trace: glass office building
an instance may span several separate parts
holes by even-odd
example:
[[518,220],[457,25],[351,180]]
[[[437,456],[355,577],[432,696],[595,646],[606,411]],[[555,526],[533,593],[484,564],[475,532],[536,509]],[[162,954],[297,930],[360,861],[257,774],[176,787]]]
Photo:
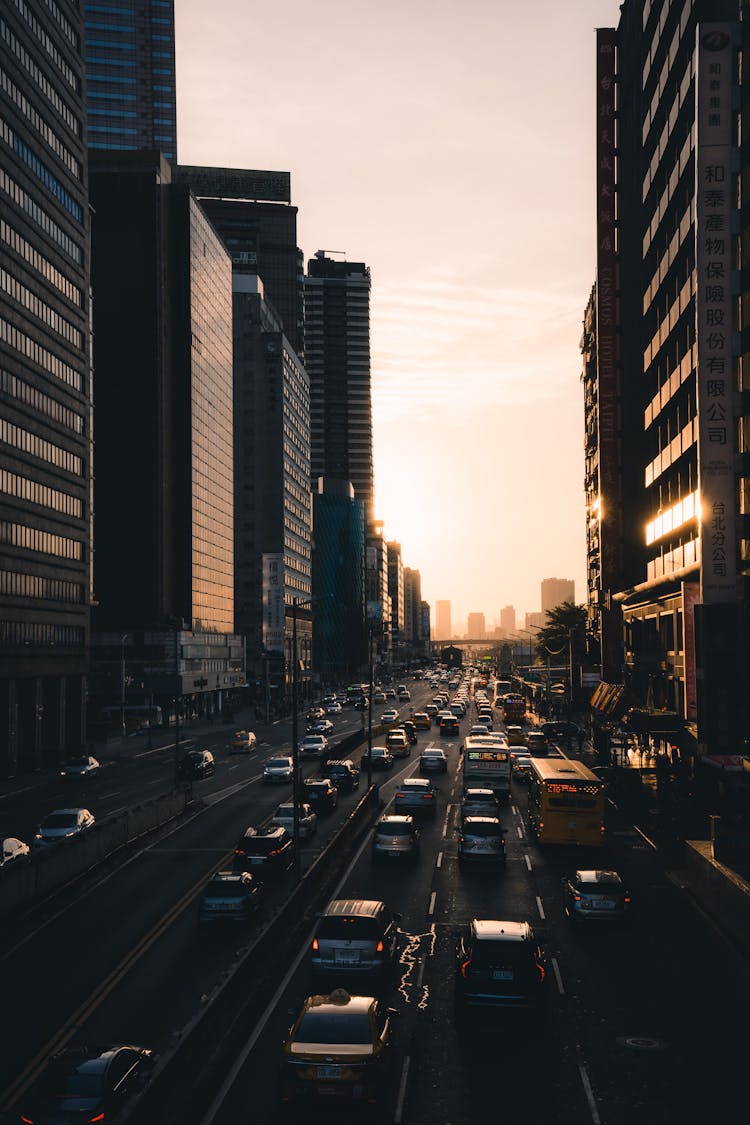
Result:
[[360,676],[368,659],[364,615],[365,561],[364,549],[365,541],[364,507],[361,501],[355,500],[353,486],[347,481],[321,478],[313,498],[313,521],[315,532],[315,548],[313,558],[313,584],[315,604],[315,617],[313,639],[313,664],[326,685],[343,684]]
[[88,141],[90,148],[116,150],[160,150],[171,163],[177,160],[174,0],[116,0],[115,3],[84,3],[86,59]]
[[90,590],[91,386],[89,356],[89,219],[81,12],[78,5],[70,0],[11,0],[0,7],[0,304],[0,777],[53,764],[83,744]]

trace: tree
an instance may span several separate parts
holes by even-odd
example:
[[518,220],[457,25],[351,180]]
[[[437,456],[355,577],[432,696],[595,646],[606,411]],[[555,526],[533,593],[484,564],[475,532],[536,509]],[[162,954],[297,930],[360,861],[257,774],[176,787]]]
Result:
[[547,656],[561,655],[567,663],[569,650],[572,650],[573,662],[580,661],[586,649],[586,629],[588,614],[585,605],[577,605],[567,600],[547,612],[547,623],[538,631],[536,643],[537,652],[542,661],[546,661]]

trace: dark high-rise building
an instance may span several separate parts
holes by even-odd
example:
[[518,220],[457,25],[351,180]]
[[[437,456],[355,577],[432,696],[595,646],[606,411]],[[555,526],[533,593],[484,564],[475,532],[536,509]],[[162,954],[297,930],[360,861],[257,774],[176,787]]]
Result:
[[388,574],[388,590],[391,606],[390,633],[394,659],[398,660],[403,653],[404,637],[404,570],[400,543],[390,540],[387,544]]
[[0,113],[0,509],[0,776],[49,765],[83,744],[90,592],[91,390],[89,356],[89,220],[81,13],[74,1],[3,3],[0,18],[2,106]]
[[302,255],[297,246],[297,208],[290,205],[290,177],[288,172],[279,172],[191,166],[178,166],[173,173],[174,182],[187,183],[201,203],[231,256],[234,269],[246,274],[255,273],[261,278],[265,302],[280,316],[284,333],[299,358],[303,359],[304,297]]
[[349,482],[321,479],[313,496],[313,523],[315,531],[315,549],[313,555],[313,587],[315,604],[313,642],[314,666],[325,684],[344,683],[361,675],[363,667],[368,661],[365,635],[364,594],[365,529],[363,504],[354,498],[354,490]]
[[373,520],[373,462],[369,311],[370,271],[364,263],[334,261],[320,250],[309,263],[305,284],[305,360],[311,387],[312,482],[322,476],[348,480],[353,484],[356,498],[363,502],[368,526]]
[[111,4],[84,1],[88,130],[88,143],[91,148],[113,150],[160,150],[169,161],[177,160],[174,0],[118,0]]

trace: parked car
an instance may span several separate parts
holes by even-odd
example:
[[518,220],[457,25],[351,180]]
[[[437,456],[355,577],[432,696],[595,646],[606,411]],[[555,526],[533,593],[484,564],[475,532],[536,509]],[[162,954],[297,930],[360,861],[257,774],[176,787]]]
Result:
[[498,862],[506,859],[504,832],[499,818],[495,816],[470,815],[463,818],[458,834],[458,862]]
[[301,758],[311,758],[322,759],[328,754],[329,748],[329,743],[324,734],[308,734],[302,740],[299,745],[299,753]]
[[122,1111],[141,1086],[156,1057],[151,1050],[140,1046],[118,1044],[109,1046],[69,1048],[51,1057],[39,1082],[25,1098],[19,1120],[37,1125],[71,1125],[75,1123],[111,1121]]
[[420,772],[425,773],[443,773],[447,772],[448,763],[445,751],[439,748],[431,748],[423,750],[420,756]]
[[369,1107],[378,1103],[386,1090],[392,1044],[395,1010],[384,1006],[376,997],[353,995],[338,987],[329,995],[315,995],[307,998],[284,1043],[281,1094],[282,1105],[304,1102],[305,1108],[310,1104],[353,1102]]
[[232,754],[253,753],[257,748],[257,740],[254,733],[246,730],[240,730],[234,732],[229,745],[229,752]]
[[395,913],[381,900],[342,899],[329,902],[319,919],[312,942],[311,955],[311,968],[314,973],[353,981],[362,978],[381,977],[389,966],[396,962],[400,915]]
[[577,870],[563,880],[564,907],[567,917],[574,922],[598,922],[623,923],[630,917],[631,897],[620,874],[611,870]]
[[456,998],[459,1014],[471,1008],[534,1009],[540,1005],[545,994],[546,972],[545,960],[530,923],[526,921],[488,920],[473,919],[458,935],[456,954]]
[[361,768],[367,768],[368,762],[371,762],[371,767],[373,771],[380,770],[384,771],[391,769],[394,763],[393,755],[387,746],[374,746],[369,750],[365,750],[361,758]]
[[[299,804],[298,819],[300,838],[307,838],[313,835],[317,828],[317,815],[309,803],[305,802]],[[278,806],[271,819],[271,823],[284,827],[291,835],[293,831],[294,819],[294,802],[285,802]]]
[[283,783],[290,782],[293,777],[293,761],[291,756],[282,756],[267,760],[263,768],[262,779],[264,783]]
[[437,793],[431,781],[427,778],[412,778],[403,778],[394,796],[394,810],[398,813],[408,813],[421,816],[435,816],[437,809]]
[[235,871],[249,871],[264,881],[280,877],[292,868],[294,852],[292,837],[283,826],[268,825],[260,828],[248,827],[239,838],[234,853],[233,867]]
[[94,757],[90,755],[79,755],[70,758],[60,766],[59,772],[61,777],[71,780],[78,780],[92,777],[98,774],[100,767],[99,761]]
[[375,827],[373,835],[372,854],[374,859],[385,857],[417,860],[419,853],[419,831],[412,816],[408,815],[389,814],[381,817]]
[[387,732],[385,739],[386,746],[394,757],[406,757],[410,755],[411,749],[411,745],[406,732],[403,728],[393,728]]
[[186,780],[202,779],[211,776],[215,773],[215,761],[212,753],[208,750],[195,749],[187,752],[180,762],[179,771],[180,777]]
[[303,781],[303,799],[308,802],[319,816],[331,812],[337,807],[338,799],[338,789],[329,778],[310,778]]
[[261,886],[255,876],[248,872],[221,870],[214,874],[202,892],[199,907],[198,917],[200,925],[212,925],[225,922],[236,923],[246,923],[251,919],[257,907],[261,892]]
[[25,842],[17,838],[9,837],[2,840],[2,848],[0,852],[0,867],[5,866],[20,860],[27,859],[30,855],[30,848]]
[[323,772],[337,788],[341,792],[351,792],[359,787],[360,771],[350,759],[343,759],[339,760],[328,760],[323,766]]
[[40,849],[81,835],[93,827],[95,820],[94,816],[87,808],[67,808],[55,810],[46,816],[38,827],[32,843],[33,848]]

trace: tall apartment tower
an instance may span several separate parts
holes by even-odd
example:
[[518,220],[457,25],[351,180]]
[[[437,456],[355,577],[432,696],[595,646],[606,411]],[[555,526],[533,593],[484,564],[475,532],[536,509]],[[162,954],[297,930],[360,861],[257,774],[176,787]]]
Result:
[[3,3],[0,18],[3,82],[0,138],[0,439],[0,777],[47,766],[84,744],[91,582],[91,382],[89,356],[89,223],[82,21],[79,4],[71,0],[25,0],[24,4]]
[[388,588],[391,605],[391,635],[394,654],[403,647],[405,636],[404,597],[404,570],[400,543],[390,540],[387,544],[388,572]]
[[415,649],[420,649],[422,637],[421,630],[421,575],[419,571],[408,567],[404,567],[404,632],[406,642]]
[[452,638],[451,604],[450,600],[438,600],[436,603],[436,622],[434,635],[436,640],[447,640]]
[[115,4],[93,3],[84,0],[86,60],[86,95],[89,147],[110,150],[160,150],[169,161],[175,162],[177,157],[174,0],[117,0]]
[[516,612],[514,606],[510,605],[501,609],[500,618],[500,628],[505,633],[510,633],[515,631],[516,627]]
[[480,612],[472,612],[468,614],[467,625],[467,635],[471,638],[480,639],[484,639],[486,635],[486,626],[485,615]]
[[541,598],[542,614],[546,613],[564,602],[574,602],[575,592],[574,580],[549,578],[541,581]]
[[373,453],[370,355],[370,270],[363,262],[335,261],[319,250],[309,262],[305,285],[305,361],[311,384],[312,483],[322,476],[343,479],[353,483],[356,498],[364,503],[367,526],[373,521]]

